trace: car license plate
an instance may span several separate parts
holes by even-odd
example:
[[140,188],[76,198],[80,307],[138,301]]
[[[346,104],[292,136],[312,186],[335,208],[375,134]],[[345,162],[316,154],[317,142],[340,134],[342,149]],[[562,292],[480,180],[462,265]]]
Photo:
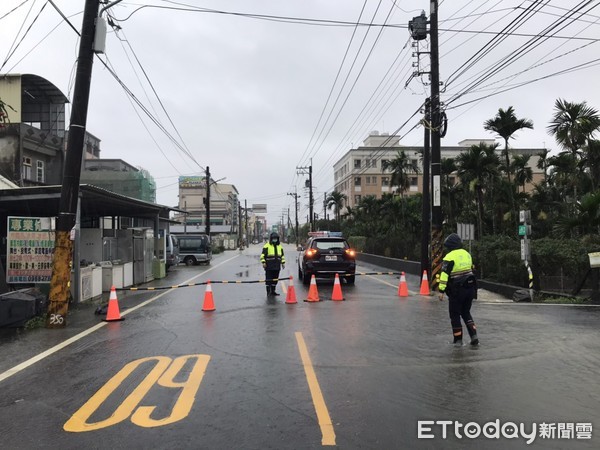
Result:
[[326,255],[325,257],[325,261],[337,261],[337,256],[333,255],[333,256]]

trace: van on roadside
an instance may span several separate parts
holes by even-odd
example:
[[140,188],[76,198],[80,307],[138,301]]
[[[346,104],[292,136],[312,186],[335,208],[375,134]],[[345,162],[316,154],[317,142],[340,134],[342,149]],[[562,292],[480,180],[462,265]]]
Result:
[[191,235],[184,234],[176,236],[179,242],[179,260],[189,266],[202,263],[209,264],[212,258],[212,254],[209,237],[205,234],[199,234]]
[[172,234],[168,234],[165,244],[166,246],[166,270],[168,271],[170,267],[179,265],[180,259],[180,255],[179,242],[177,237]]

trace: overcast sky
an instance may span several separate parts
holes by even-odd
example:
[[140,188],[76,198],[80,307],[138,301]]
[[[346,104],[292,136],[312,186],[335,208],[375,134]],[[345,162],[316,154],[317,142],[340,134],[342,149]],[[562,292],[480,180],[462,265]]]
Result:
[[[290,207],[293,215],[293,197],[286,195],[297,189],[301,196],[301,219],[306,217],[305,175],[297,175],[296,167],[309,165],[312,157],[317,212],[322,209],[323,193],[333,190],[333,163],[351,148],[359,146],[371,130],[400,134],[404,145],[422,145],[423,129],[417,125],[421,114],[413,116],[428,94],[427,75],[410,78],[417,62],[407,28],[408,21],[425,10],[429,16],[429,2],[422,0],[233,0],[181,2],[152,0],[141,2],[123,1],[109,10],[121,30],[109,29],[104,56],[122,81],[185,150],[180,150],[132,100],[97,58],[94,63],[87,130],[101,139],[102,158],[119,158],[149,171],[157,182],[157,203],[173,206],[177,204],[177,178],[182,175],[201,175],[208,165],[214,178],[236,185],[243,203],[268,203],[270,223]],[[520,131],[512,146],[559,149],[546,130],[558,97],[600,108],[600,91],[597,86],[600,27],[600,0],[440,0],[440,80],[447,84],[441,100],[447,103],[449,129],[441,145],[455,145],[463,139],[494,138],[481,125],[501,108],[513,106],[518,117],[534,121],[535,130]],[[47,0],[1,0],[0,5],[0,73],[31,73],[49,79],[71,99],[79,37]],[[80,30],[84,0],[53,0],[76,28]],[[429,55],[422,53],[418,69],[429,70]],[[428,52],[428,41],[420,41],[420,51]],[[499,41],[500,30],[511,34]]]

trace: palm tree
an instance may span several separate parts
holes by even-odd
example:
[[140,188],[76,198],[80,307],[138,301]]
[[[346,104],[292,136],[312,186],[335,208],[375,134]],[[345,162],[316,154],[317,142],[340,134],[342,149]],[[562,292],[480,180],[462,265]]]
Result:
[[511,169],[515,174],[515,184],[522,187],[522,192],[525,192],[525,184],[531,182],[533,178],[533,172],[529,165],[530,155],[513,155],[513,161],[511,164]]
[[337,191],[333,191],[327,196],[325,200],[327,207],[327,209],[332,210],[330,209],[335,208],[335,212],[336,222],[340,223],[341,214],[341,210],[344,206],[344,202],[348,199],[346,195],[342,193]]
[[582,197],[581,202],[576,203],[576,214],[572,217],[559,217],[554,227],[554,232],[560,236],[567,237],[574,231],[578,231],[580,235],[591,233],[596,234],[600,233],[600,192],[586,194]]
[[548,157],[550,152],[548,149],[545,149],[536,155],[540,158],[538,158],[536,166],[539,169],[543,170],[544,177],[544,181],[547,182]]
[[447,197],[447,201],[445,205],[447,212],[446,216],[449,224],[451,225],[456,222],[454,215],[455,208],[453,208],[454,203],[455,189],[456,184],[450,175],[457,171],[457,166],[454,158],[441,158],[441,195]]
[[509,183],[510,183],[510,165],[508,145],[509,139],[514,137],[515,132],[523,128],[533,129],[533,122],[528,119],[518,119],[515,114],[512,105],[508,109],[504,110],[501,107],[495,117],[484,122],[484,129],[495,133],[504,139],[505,145],[503,152],[505,160],[505,167]]
[[[571,153],[576,163],[582,159],[586,160],[583,152],[594,148],[589,145],[593,135],[600,127],[600,115],[596,109],[589,107],[585,101],[581,103],[574,103],[561,99],[557,99],[555,103],[555,112],[552,120],[547,128],[548,133],[553,136],[560,145]],[[573,186],[574,197],[577,198],[577,185]],[[587,149],[583,148],[587,145]]]
[[473,188],[476,192],[478,217],[479,235],[483,236],[484,196],[484,186],[492,186],[498,173],[499,159],[495,151],[498,144],[488,145],[482,142],[480,144],[471,146],[469,150],[458,155],[456,161],[458,168],[458,174],[462,184]]
[[397,187],[396,191],[402,195],[410,188],[410,179],[409,174],[417,173],[419,172],[417,164],[411,161],[405,153],[404,151],[399,151],[393,160],[387,160],[382,162],[382,167],[383,171],[389,170],[392,174],[391,179],[391,185]]
[[572,103],[558,98],[555,103],[555,112],[552,120],[547,128],[549,134],[555,137],[557,142],[576,156],[578,156],[579,151],[600,127],[600,116],[597,110],[588,106],[586,102],[578,103]]

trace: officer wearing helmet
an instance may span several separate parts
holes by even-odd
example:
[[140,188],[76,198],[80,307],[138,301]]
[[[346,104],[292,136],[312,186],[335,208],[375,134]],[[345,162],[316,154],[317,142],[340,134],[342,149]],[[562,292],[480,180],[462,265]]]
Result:
[[448,296],[449,302],[449,311],[455,346],[462,346],[463,340],[463,331],[461,319],[465,322],[471,341],[471,345],[478,345],[479,341],[475,324],[470,312],[473,299],[476,294],[476,278],[473,272],[472,258],[468,251],[462,248],[462,240],[457,234],[453,233],[444,240],[444,246],[448,251],[443,260],[439,284],[440,300],[442,300],[445,292]]
[[265,271],[267,296],[277,296],[281,295],[275,291],[281,268],[285,268],[285,259],[283,247],[280,244],[280,239],[278,233],[272,232],[268,241],[263,247],[260,260]]

